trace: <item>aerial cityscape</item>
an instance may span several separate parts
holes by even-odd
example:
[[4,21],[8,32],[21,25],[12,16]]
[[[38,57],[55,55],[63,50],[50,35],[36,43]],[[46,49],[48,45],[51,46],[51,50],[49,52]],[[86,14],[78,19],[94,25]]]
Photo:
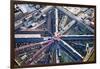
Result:
[[14,32],[15,44],[14,48],[15,56],[14,60],[16,64],[16,66],[23,66],[36,65],[40,65],[57,64],[61,64],[74,63],[93,62],[95,61],[95,10],[94,8],[77,6],[61,6],[57,5],[33,4],[15,4],[14,7]]

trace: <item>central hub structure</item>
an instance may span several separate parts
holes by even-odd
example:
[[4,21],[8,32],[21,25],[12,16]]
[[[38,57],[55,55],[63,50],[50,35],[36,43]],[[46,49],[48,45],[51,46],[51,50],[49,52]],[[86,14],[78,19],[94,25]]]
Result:
[[54,39],[59,41],[61,37],[61,34],[59,32],[55,32],[54,37]]

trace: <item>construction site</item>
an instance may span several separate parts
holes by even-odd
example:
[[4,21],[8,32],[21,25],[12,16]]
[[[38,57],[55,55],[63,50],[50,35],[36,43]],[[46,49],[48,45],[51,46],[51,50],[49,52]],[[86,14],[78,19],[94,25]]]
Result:
[[14,32],[15,44],[14,48],[15,56],[14,60],[17,66],[22,66],[37,65],[41,65],[56,64],[60,64],[75,63],[94,62],[95,60],[95,9],[93,8],[88,7],[68,6],[50,5],[40,4],[15,4],[14,7]]

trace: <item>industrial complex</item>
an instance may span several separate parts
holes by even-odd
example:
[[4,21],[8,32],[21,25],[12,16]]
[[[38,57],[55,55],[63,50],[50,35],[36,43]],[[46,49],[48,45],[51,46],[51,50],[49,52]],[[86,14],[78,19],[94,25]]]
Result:
[[33,4],[15,4],[14,7],[14,32],[15,44],[14,48],[15,56],[14,60],[17,66],[22,66],[37,65],[41,65],[56,64],[60,64],[75,63],[94,62],[95,60],[95,9],[93,8],[88,7],[68,6],[63,5],[61,6],[57,5]]

